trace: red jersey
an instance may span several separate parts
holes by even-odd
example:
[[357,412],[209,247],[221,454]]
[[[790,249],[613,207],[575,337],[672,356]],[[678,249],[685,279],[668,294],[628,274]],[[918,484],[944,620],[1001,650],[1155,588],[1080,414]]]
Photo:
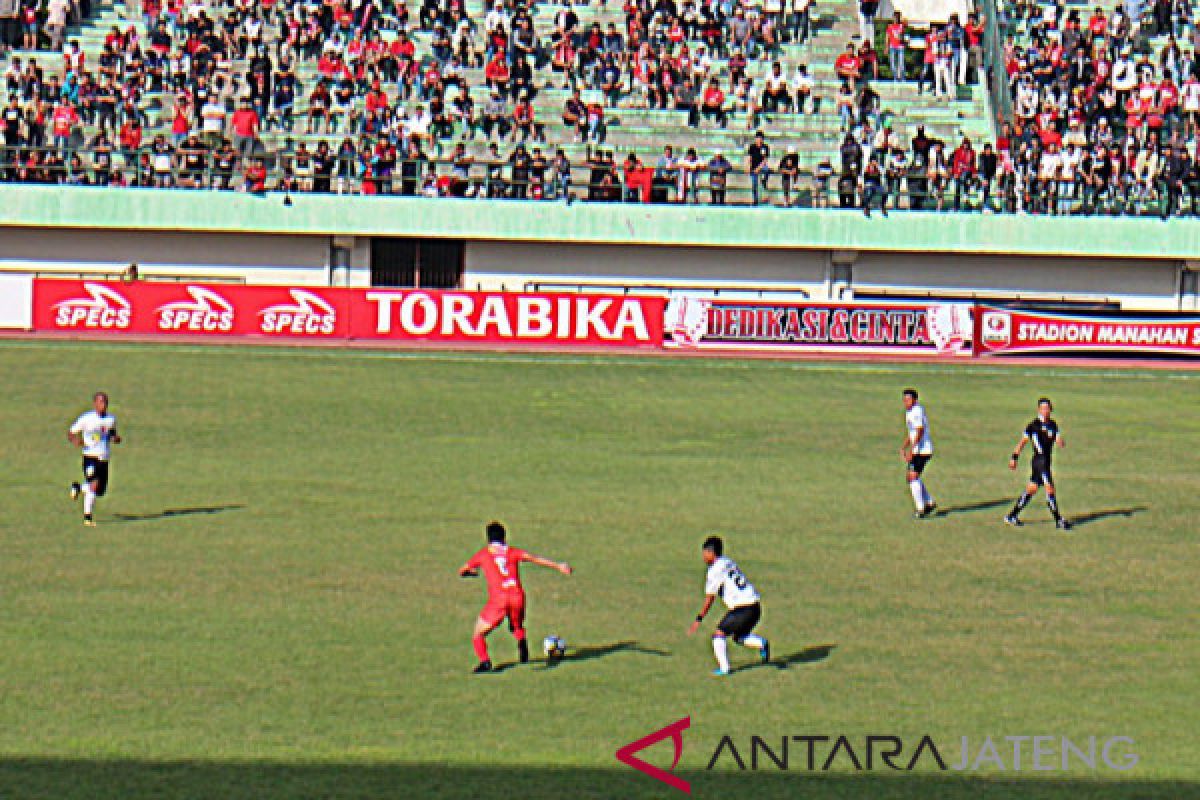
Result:
[[239,109],[232,114],[231,127],[236,135],[244,137],[251,137],[257,135],[259,122],[257,113],[252,109]]
[[520,580],[519,569],[520,562],[529,561],[529,554],[521,549],[501,544],[493,544],[482,548],[468,560],[467,566],[481,570],[487,584],[489,599],[501,598],[516,594],[523,594],[523,588]]
[[841,73],[858,72],[861,67],[861,61],[857,56],[848,52],[843,52],[835,61],[835,71]]

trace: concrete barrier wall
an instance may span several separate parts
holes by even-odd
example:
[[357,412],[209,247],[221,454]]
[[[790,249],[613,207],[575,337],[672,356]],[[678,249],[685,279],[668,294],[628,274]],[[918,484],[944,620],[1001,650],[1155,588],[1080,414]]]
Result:
[[11,186],[0,209],[0,271],[112,275],[137,261],[143,274],[296,286],[371,286],[371,243],[374,237],[464,240],[463,288],[489,290],[600,288],[766,291],[800,298],[840,299],[858,296],[943,297],[965,300],[1020,299],[1098,303],[1145,311],[1193,310],[1200,306],[1196,290],[1200,259],[1200,221],[1127,218],[1045,218],[960,214],[904,213],[881,219],[841,211],[549,203],[298,195],[286,206],[281,196],[179,191]]
[[248,233],[235,235],[188,232],[133,231],[90,229],[11,228],[0,229],[0,268],[51,274],[83,274],[120,272],[132,262],[137,262],[141,274],[151,276],[157,273],[201,276],[259,284],[292,284],[329,285],[330,238]]

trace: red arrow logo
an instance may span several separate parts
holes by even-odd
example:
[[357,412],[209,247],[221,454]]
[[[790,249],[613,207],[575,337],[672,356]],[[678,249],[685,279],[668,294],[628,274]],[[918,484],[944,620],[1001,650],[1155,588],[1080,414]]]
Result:
[[690,783],[667,771],[646,762],[634,755],[648,747],[670,737],[674,746],[674,758],[670,769],[674,770],[682,756],[683,746],[682,732],[690,727],[690,715],[666,726],[640,739],[623,746],[616,751],[616,758],[621,762],[637,770],[686,794],[691,794]]

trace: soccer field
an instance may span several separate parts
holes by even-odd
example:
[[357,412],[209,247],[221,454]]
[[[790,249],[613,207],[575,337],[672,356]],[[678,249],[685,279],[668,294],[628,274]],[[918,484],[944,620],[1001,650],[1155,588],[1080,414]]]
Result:
[[[670,798],[684,795],[616,761],[616,748],[690,715],[678,770],[697,798],[1020,798],[1200,798],[1199,550],[1194,536],[1200,512],[1200,373],[935,365],[882,365],[355,352],[13,342],[0,344],[6,398],[0,458],[0,798],[68,800],[355,798]],[[469,632],[484,599],[481,581],[455,577],[493,517],[506,521],[512,543],[576,566],[573,578],[526,566],[531,644],[557,633],[572,649],[559,666],[536,663],[475,677]],[[714,531],[761,591],[775,662],[765,667],[734,646],[734,676],[712,679],[711,614],[699,636],[684,635],[704,596],[700,541]],[[856,769],[846,756],[821,771],[830,744],[819,744],[814,772],[797,744],[786,772],[761,756],[755,772],[724,756],[705,769],[726,734],[749,763],[750,737],[847,736],[861,759],[866,735],[901,736],[907,756],[927,734],[950,765],[960,761],[960,739],[996,741],[1005,765],[955,771],[924,757],[913,772]],[[1005,461],[1041,394],[1052,396],[1068,447],[1054,460],[1063,511],[1079,523],[1067,534],[1054,530],[1040,495],[1017,531],[1000,523],[1029,472],[1010,473]],[[97,388],[109,391],[122,434],[95,529],[84,528],[66,490],[80,463],[64,432]],[[1073,765],[1066,771],[1015,771],[1009,735],[1085,740],[1129,736],[1139,762],[1129,770]],[[944,513],[914,522],[898,448],[904,431],[900,389],[916,385],[930,415],[937,452],[925,476]],[[494,661],[512,664],[516,647],[503,629],[489,637]],[[648,762],[671,766],[667,741],[640,753]]]

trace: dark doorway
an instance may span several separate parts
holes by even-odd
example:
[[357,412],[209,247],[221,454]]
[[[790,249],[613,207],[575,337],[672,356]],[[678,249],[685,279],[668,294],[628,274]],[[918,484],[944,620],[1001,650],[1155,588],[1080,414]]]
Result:
[[371,282],[373,286],[413,287],[439,289],[457,289],[461,284],[464,256],[464,242],[460,240],[415,239],[374,237],[371,241]]

